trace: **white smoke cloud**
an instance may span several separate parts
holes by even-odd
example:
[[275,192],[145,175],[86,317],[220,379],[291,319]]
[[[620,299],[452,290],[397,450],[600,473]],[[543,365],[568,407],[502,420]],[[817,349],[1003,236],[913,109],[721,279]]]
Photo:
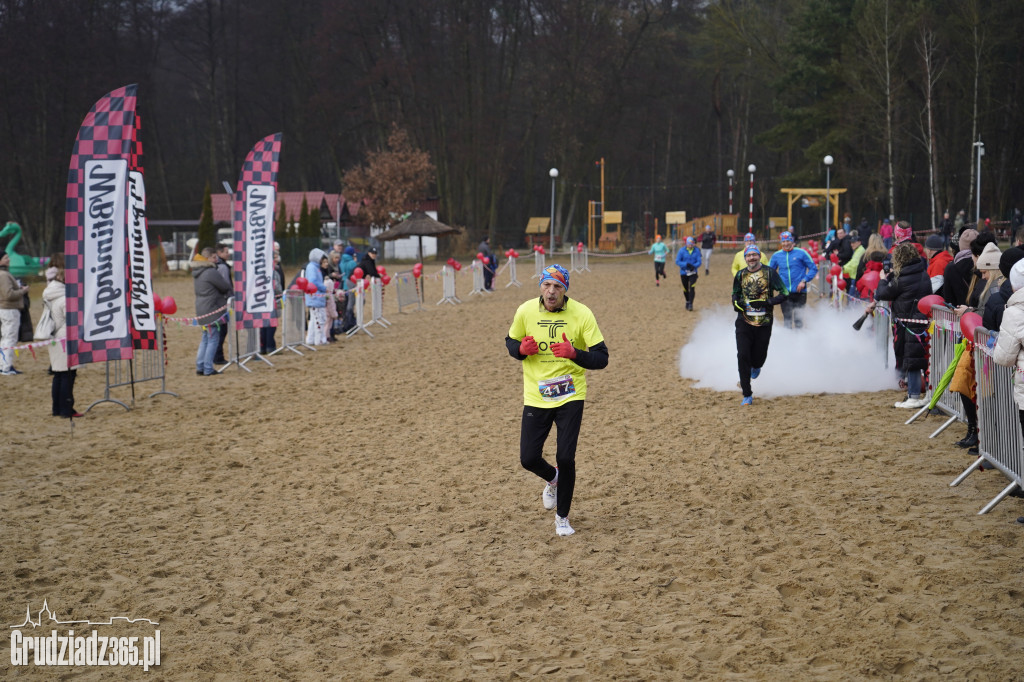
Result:
[[[774,325],[766,363],[760,375],[752,384],[755,395],[764,397],[824,393],[852,393],[896,389],[897,385],[891,341],[882,350],[877,343],[870,318],[859,332],[851,327],[864,309],[855,304],[843,312],[829,307],[808,305],[803,311],[804,326],[801,330],[786,329],[777,315]],[[687,344],[679,351],[679,369],[681,377],[693,379],[696,387],[724,391],[739,391],[735,341],[735,310],[719,306],[704,310]],[[888,354],[888,369],[884,362]]]

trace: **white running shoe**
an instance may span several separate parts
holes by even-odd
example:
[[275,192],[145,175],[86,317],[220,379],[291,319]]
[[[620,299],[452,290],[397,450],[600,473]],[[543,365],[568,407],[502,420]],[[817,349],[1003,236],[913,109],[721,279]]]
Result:
[[542,494],[543,507],[547,510],[555,509],[557,502],[557,482],[553,484],[551,483],[546,484]]
[[925,398],[908,398],[908,399],[904,401],[895,403],[893,407],[907,409],[918,409],[925,406],[929,403],[929,400]]
[[556,534],[559,536],[568,536],[575,533],[574,529],[570,526],[568,518],[559,517],[556,513]]

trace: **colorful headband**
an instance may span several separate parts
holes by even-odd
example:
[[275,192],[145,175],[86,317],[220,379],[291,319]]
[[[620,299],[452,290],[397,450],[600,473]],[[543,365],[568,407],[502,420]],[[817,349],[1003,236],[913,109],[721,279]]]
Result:
[[783,231],[780,235],[780,241],[785,242],[791,242],[795,240],[791,232],[787,231]]
[[759,248],[756,244],[750,244],[745,247],[744,252],[744,256],[745,256],[751,253],[757,253],[758,255],[762,254]]
[[539,282],[539,286],[548,280],[553,281],[560,285],[567,291],[569,287],[569,273],[566,269],[559,265],[552,265],[545,268]]

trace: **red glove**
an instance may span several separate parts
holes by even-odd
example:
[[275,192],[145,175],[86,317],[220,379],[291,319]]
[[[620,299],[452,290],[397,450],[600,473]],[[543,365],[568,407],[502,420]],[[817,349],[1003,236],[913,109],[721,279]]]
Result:
[[575,348],[567,338],[566,334],[563,331],[563,342],[550,344],[550,347],[555,357],[570,359],[576,359],[577,352]]
[[533,336],[525,336],[522,340],[519,349],[519,354],[528,356],[536,354],[540,351],[538,345]]

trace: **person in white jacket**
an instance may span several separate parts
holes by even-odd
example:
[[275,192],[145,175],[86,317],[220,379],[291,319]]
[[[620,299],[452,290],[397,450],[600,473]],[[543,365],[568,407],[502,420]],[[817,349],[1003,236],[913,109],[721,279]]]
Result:
[[53,342],[47,347],[53,376],[51,388],[52,406],[52,415],[65,418],[78,418],[84,415],[76,411],[74,405],[74,387],[77,371],[77,367],[69,367],[65,346],[67,333],[66,326],[66,304],[64,274],[63,268],[51,267],[46,270],[47,285],[42,296],[43,305],[48,308],[54,323]]
[[997,364],[1014,368],[1017,374],[1014,383],[1014,397],[1018,407],[1022,433],[1024,435],[1024,260],[1017,262],[1010,271],[1010,281],[1013,292],[1006,304],[996,345],[993,352],[993,359]]

